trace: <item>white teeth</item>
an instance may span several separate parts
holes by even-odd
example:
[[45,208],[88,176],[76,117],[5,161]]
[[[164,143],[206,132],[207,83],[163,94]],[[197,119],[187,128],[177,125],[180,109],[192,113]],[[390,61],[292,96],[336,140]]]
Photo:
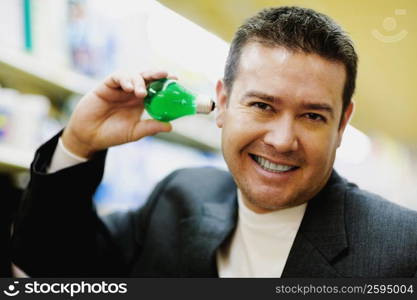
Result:
[[262,157],[254,155],[255,156],[253,156],[258,164],[263,168],[268,171],[275,172],[283,172],[288,171],[294,168],[293,166],[284,165],[278,164],[272,163],[274,162],[269,161]]

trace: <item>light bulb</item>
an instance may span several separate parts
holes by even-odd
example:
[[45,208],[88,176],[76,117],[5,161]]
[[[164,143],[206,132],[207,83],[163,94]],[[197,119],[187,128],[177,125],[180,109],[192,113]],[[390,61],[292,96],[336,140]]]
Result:
[[147,89],[148,94],[145,98],[145,108],[151,117],[160,121],[168,122],[183,116],[199,113],[207,114],[214,110],[216,104],[210,98],[204,95],[197,95],[187,90],[174,80],[163,78],[150,83]]

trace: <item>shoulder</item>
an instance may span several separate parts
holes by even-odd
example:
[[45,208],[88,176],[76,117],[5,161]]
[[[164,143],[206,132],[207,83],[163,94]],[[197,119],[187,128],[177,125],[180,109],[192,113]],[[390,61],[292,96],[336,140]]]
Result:
[[347,211],[354,214],[358,220],[365,219],[382,226],[384,224],[392,226],[392,228],[414,226],[417,232],[417,211],[409,209],[387,200],[379,195],[375,194],[359,188],[355,184],[348,183],[345,196],[346,201],[345,203]]
[[200,194],[203,193],[208,192],[212,194],[221,193],[227,190],[232,190],[236,189],[232,176],[229,172],[212,167],[201,167],[199,168],[186,168],[177,170],[169,175],[170,179],[166,186],[166,189],[177,189],[187,193],[202,195]]
[[213,167],[199,167],[197,168],[187,168],[179,169],[170,174],[177,180],[187,180],[191,178],[198,179],[200,183],[209,182],[215,181],[221,183],[222,181],[232,179],[232,177],[229,172]]
[[177,180],[187,179],[192,178],[199,181],[201,184],[208,183],[216,183],[221,184],[225,182],[234,181],[230,173],[231,172],[214,167],[196,167],[194,168],[187,168],[179,169],[174,172]]
[[188,168],[176,170],[165,178],[155,189],[151,198],[161,206],[173,206],[189,211],[196,211],[200,209],[203,203],[214,203],[225,204],[233,201],[236,193],[236,187],[233,178],[229,172],[212,167],[202,167],[198,168]]
[[402,247],[403,249],[411,247],[417,251],[417,212],[389,201],[378,195],[361,189],[353,184],[347,183],[345,198],[345,215],[346,223],[354,237],[366,239],[368,245],[374,243],[381,247],[384,245],[387,247],[397,247],[397,250],[401,252]]

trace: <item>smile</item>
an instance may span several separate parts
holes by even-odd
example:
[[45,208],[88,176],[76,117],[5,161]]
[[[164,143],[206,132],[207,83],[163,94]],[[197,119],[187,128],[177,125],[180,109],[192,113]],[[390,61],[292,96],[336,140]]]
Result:
[[298,168],[297,166],[293,166],[281,164],[277,164],[266,159],[260,156],[254,155],[255,154],[250,154],[251,158],[260,166],[265,170],[271,172],[277,173],[281,173],[290,171],[294,170]]

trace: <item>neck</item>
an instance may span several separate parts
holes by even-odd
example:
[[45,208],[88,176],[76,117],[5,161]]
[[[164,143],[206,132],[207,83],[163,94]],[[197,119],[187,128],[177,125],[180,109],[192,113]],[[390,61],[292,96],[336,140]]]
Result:
[[246,207],[252,211],[258,214],[264,214],[289,208],[301,205],[302,203],[298,203],[294,205],[290,206],[281,207],[270,209],[261,207],[256,205],[252,202],[248,200],[246,196],[242,193],[240,189],[238,189],[238,193],[240,198],[245,206]]

